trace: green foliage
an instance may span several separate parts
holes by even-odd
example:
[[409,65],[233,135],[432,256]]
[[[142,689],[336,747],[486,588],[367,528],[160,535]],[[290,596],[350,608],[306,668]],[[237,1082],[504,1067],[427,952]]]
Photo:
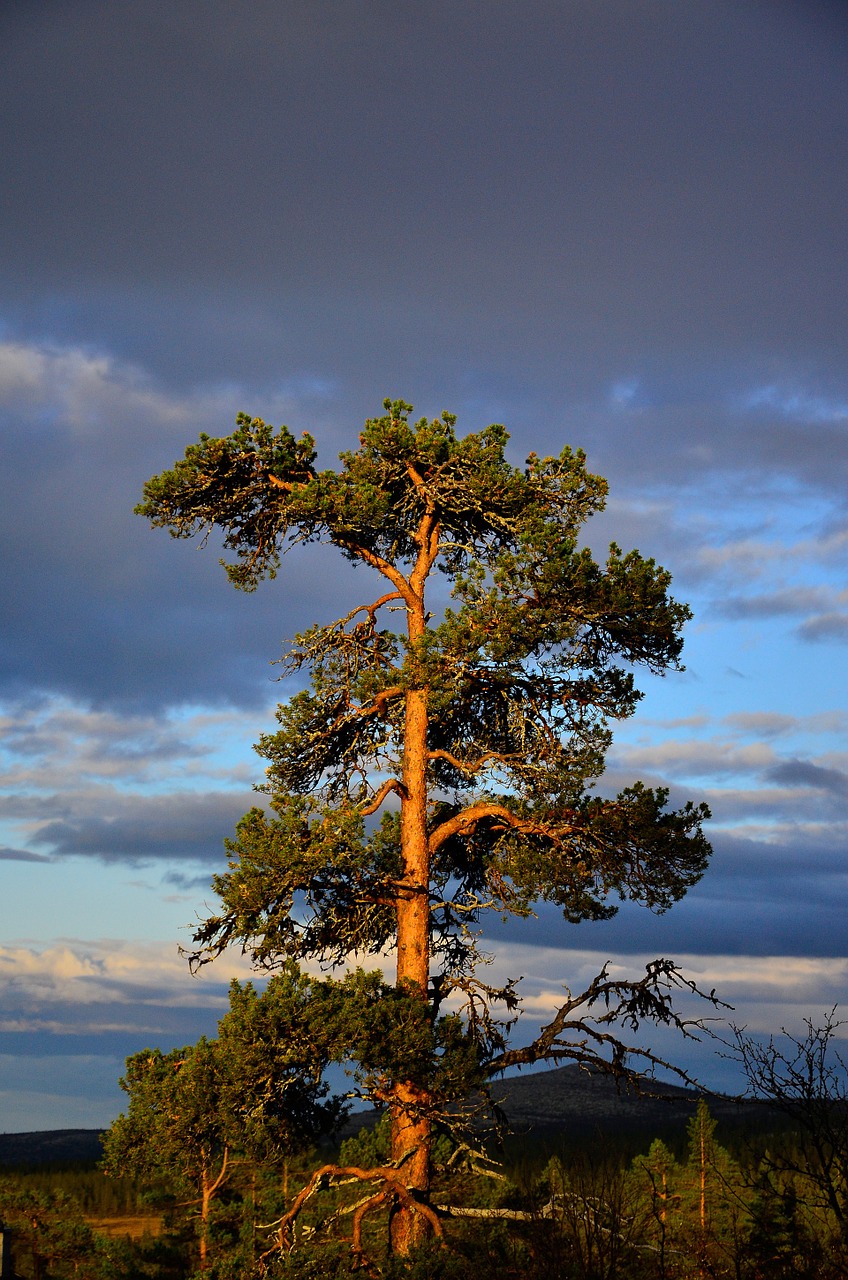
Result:
[[[340,471],[315,471],[313,443],[240,414],[238,430],[226,440],[201,439],[173,469],[148,483],[139,512],[181,537],[220,526],[237,561],[229,569],[237,585],[254,587],[292,543],[321,537],[389,578],[390,596],[299,637],[285,660],[285,670],[309,669],[313,685],[279,709],[280,730],[261,739],[270,814],[254,808],[229,844],[230,870],[214,881],[225,908],[197,932],[199,962],[238,941],[258,965],[272,967],[288,958],[340,963],[353,953],[380,952],[393,943],[395,890],[404,857],[397,815],[387,814],[375,832],[363,819],[386,777],[397,776],[405,741],[404,699],[408,690],[427,688],[433,948],[450,982],[459,981],[478,961],[470,930],[487,907],[523,915],[540,899],[555,902],[569,921],[613,915],[612,894],[665,911],[704,871],[709,850],[701,832],[706,806],[667,810],[667,793],[635,785],[612,802],[586,793],[603,770],[611,720],[632,714],[638,698],[629,666],[640,663],[657,672],[677,663],[688,609],[668,596],[669,575],[651,561],[613,546],[604,567],[576,542],[583,522],[605,504],[606,483],[586,470],[584,454],[565,449],[558,458],[530,457],[523,471],[505,461],[506,432],[499,425],[460,440],[452,415],[411,425],[405,403],[386,401],[387,416],[366,422],[359,452],[342,454]],[[412,585],[423,600],[424,578],[436,567],[452,582],[453,606],[415,637],[378,627],[378,612],[388,606],[409,615]],[[423,529],[433,544],[421,575]]]
[[12,1177],[17,1185],[39,1192],[50,1191],[61,1192],[75,1202],[85,1215],[106,1217],[135,1213],[142,1204],[140,1188],[132,1179],[110,1177],[101,1169],[86,1165],[53,1167],[49,1166],[16,1171]]
[[[0,1220],[11,1233],[15,1248],[14,1261],[17,1274],[24,1280],[33,1277],[37,1280],[47,1271],[57,1280],[77,1274],[78,1259],[94,1253],[93,1234],[83,1219],[75,1202],[61,1191],[53,1190],[40,1191],[25,1187],[15,1180],[4,1178],[0,1180]],[[98,1273],[91,1264],[84,1274],[94,1280]]]
[[345,1112],[340,1100],[328,1098],[328,1088],[321,1078],[328,1061],[327,1043],[310,1033],[310,983],[291,965],[273,977],[266,990],[258,994],[251,984],[231,983],[229,1011],[219,1024],[219,1037],[165,1053],[148,1049],[129,1058],[121,1085],[129,1098],[128,1109],[113,1124],[104,1139],[104,1169],[116,1177],[130,1176],[146,1183],[160,1203],[190,1209],[204,1258],[211,1250],[232,1254],[243,1217],[239,1202],[245,1194],[256,1204],[256,1163],[272,1170],[334,1130]]

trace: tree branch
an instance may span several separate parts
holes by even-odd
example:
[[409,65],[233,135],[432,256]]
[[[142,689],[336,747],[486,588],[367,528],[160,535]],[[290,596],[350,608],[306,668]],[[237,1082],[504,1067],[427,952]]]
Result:
[[362,807],[360,811],[363,816],[368,816],[377,811],[387,796],[390,792],[394,792],[403,798],[406,793],[406,789],[401,782],[395,779],[389,779],[382,784],[372,800],[368,805]]
[[290,494],[295,488],[295,483],[284,480],[269,472],[266,475],[268,481],[272,486],[280,489]]
[[408,605],[414,606],[417,602],[415,593],[409,582],[393,565],[371,550],[336,534],[333,540],[340,546],[378,571],[394,585],[399,596],[405,600]]
[[486,818],[494,818],[500,820],[504,828],[511,828],[526,834],[539,835],[554,840],[577,828],[571,827],[558,827],[556,831],[548,826],[522,818],[504,806],[496,803],[481,802],[467,807],[459,813],[441,823],[430,836],[430,853],[435,853],[447,839],[460,834],[466,835],[471,834],[476,826]]
[[205,1198],[212,1198],[218,1189],[226,1179],[229,1156],[229,1148],[225,1146],[224,1150],[222,1164],[219,1174],[211,1186],[207,1189]]
[[[637,981],[609,979],[607,964],[579,996],[567,998],[553,1019],[530,1045],[504,1052],[488,1063],[487,1070],[490,1075],[498,1074],[510,1066],[531,1064],[540,1061],[574,1061],[626,1081],[635,1088],[657,1069],[670,1072],[679,1080],[692,1087],[702,1087],[690,1074],[647,1049],[631,1046],[599,1027],[619,1022],[636,1032],[644,1021],[672,1026],[686,1037],[698,1039],[697,1032],[709,1032],[702,1019],[684,1019],[672,1005],[672,993],[676,988],[708,1000],[715,1007],[730,1008],[712,992],[704,992],[692,981],[686,978],[672,961],[659,959],[646,966],[646,976]],[[636,1058],[646,1070],[635,1070],[627,1065],[628,1058]],[[589,1011],[597,1003],[603,1004],[605,1012],[593,1016]],[[576,1017],[570,1016],[585,1005],[584,1012]],[[603,1057],[601,1050],[608,1050],[610,1057]],[[568,1031],[573,1038],[563,1038]]]
[[501,763],[507,763],[519,758],[516,753],[502,753],[491,751],[483,753],[477,760],[465,762],[461,761],[446,749],[435,749],[427,753],[429,760],[443,759],[460,772],[476,773],[487,763],[491,760],[495,760]]
[[400,696],[406,692],[402,686],[393,686],[375,695],[372,703],[363,707],[348,707],[345,712],[339,715],[326,732],[332,733],[350,717],[365,718],[375,715],[383,717],[387,714],[386,708],[387,704],[392,698]]
[[347,1178],[357,1181],[380,1182],[382,1186],[379,1192],[359,1206],[363,1214],[391,1196],[396,1197],[403,1206],[421,1215],[428,1223],[436,1236],[441,1239],[444,1233],[437,1213],[427,1204],[415,1198],[398,1177],[398,1168],[378,1167],[367,1169],[357,1166],[342,1166],[327,1164],[315,1171],[307,1184],[298,1194],[289,1210],[280,1221],[278,1236],[280,1250],[286,1248],[289,1243],[289,1230],[309,1199],[328,1184],[329,1180],[335,1178]]

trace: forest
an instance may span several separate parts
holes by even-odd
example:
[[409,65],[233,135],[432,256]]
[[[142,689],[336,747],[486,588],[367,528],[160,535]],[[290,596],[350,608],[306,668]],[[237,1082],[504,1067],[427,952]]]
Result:
[[[500,1146],[497,1176],[452,1172],[450,1142],[435,1143],[432,1205],[462,1196],[467,1212],[445,1219],[444,1234],[402,1258],[391,1252],[389,1234],[376,1218],[355,1223],[362,1187],[353,1177],[331,1178],[327,1168],[381,1166],[390,1154],[388,1115],[341,1141],[270,1164],[237,1158],[215,1197],[209,1224],[202,1223],[199,1203],[187,1197],[185,1180],[177,1176],[133,1180],[110,1177],[103,1167],[36,1168],[6,1172],[0,1179],[0,1216],[12,1248],[13,1274],[24,1280],[185,1280],[203,1274],[211,1278],[286,1277],[310,1280],[353,1275],[424,1280],[465,1280],[481,1273],[508,1280],[677,1280],[692,1276],[735,1277],[739,1280],[826,1280],[848,1274],[848,1246],[841,1214],[828,1204],[828,1185],[844,1196],[844,1154],[827,1145],[846,1138],[845,1107],[829,1111],[839,1130],[805,1130],[804,1117],[752,1105],[717,1121],[704,1098],[688,1101],[689,1121],[659,1122],[660,1137],[646,1127],[617,1129],[613,1120],[589,1133],[531,1132]],[[310,1192],[284,1250],[277,1246],[292,1204]],[[199,1271],[198,1237],[208,1227],[205,1270]]]

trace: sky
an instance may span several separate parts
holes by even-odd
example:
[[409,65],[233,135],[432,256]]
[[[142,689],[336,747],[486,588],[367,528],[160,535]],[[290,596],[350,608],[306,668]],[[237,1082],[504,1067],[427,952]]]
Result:
[[[642,780],[711,806],[712,868],[666,916],[624,907],[613,922],[566,926],[553,910],[492,935],[495,976],[520,976],[531,1025],[607,960],[622,975],[666,954],[734,1007],[724,1015],[758,1035],[797,1030],[848,999],[848,580],[848,90],[848,10],[816,0],[418,0],[256,0],[244,7],[217,0],[7,0],[0,8],[0,441],[4,491],[0,512],[0,1131],[107,1125],[122,1107],[118,1080],[127,1054],[213,1036],[231,976],[250,976],[237,955],[192,978],[177,950],[214,900],[208,882],[263,770],[252,748],[285,693],[273,664],[295,632],[359,602],[364,576],[320,546],[289,556],[278,579],[248,596],[230,588],[213,548],[172,540],[131,513],[147,477],[170,466],[200,431],[226,436],[240,409],[317,437],[320,465],[330,467],[388,395],[413,402],[417,414],[457,413],[460,434],[499,421],[511,432],[510,460],[580,446],[611,486],[607,511],[586,532],[593,548],[633,545],[671,570],[675,595],[691,604],[682,672],[639,681],[646,694],[634,719],[617,726],[604,786]],[[717,1088],[740,1083],[712,1043],[677,1045],[657,1042]]]

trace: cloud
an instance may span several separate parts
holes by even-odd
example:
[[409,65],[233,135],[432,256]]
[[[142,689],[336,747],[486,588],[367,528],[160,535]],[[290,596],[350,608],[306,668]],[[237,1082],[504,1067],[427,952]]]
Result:
[[124,715],[119,716],[111,712],[86,710],[79,706],[56,700],[43,700],[35,707],[13,706],[0,719],[0,751],[9,758],[23,760],[34,773],[40,767],[55,780],[57,767],[67,767],[71,760],[77,777],[100,778],[145,778],[173,767],[177,761],[182,771],[191,760],[209,754],[213,746],[197,741],[196,732],[203,725],[164,723],[161,717]]
[[[691,781],[699,780],[698,798],[709,803],[715,823],[724,827],[735,822],[761,820],[761,826],[771,823],[776,833],[782,826],[823,823],[823,830],[836,833],[844,816],[843,800],[848,786],[848,760],[843,753],[810,754],[807,758],[775,750],[773,743],[782,737],[795,737],[799,747],[808,743],[812,734],[841,732],[843,713],[823,712],[819,715],[800,717],[755,713],[734,713],[723,718],[722,724],[741,730],[739,737],[706,736],[701,738],[646,740],[644,733],[614,745],[600,786],[604,794],[614,793],[638,776],[648,785],[669,787],[671,806],[677,806],[691,797]],[[755,741],[739,740],[754,735]]]
[[803,388],[791,388],[773,384],[752,390],[746,398],[747,407],[775,409],[786,418],[808,423],[824,422],[829,423],[841,423],[848,422],[848,402],[841,400],[834,400],[820,394],[816,395]]
[[758,596],[740,597],[725,600],[721,606],[722,612],[728,617],[745,619],[750,618],[765,618],[809,613],[821,609],[824,602],[834,599],[834,595],[841,599],[848,599],[848,592],[834,593],[826,588],[811,588],[793,587]]
[[0,849],[0,861],[42,862],[43,863],[51,862],[52,858],[32,851],[2,846]]
[[210,886],[210,874],[187,875],[177,871],[169,871],[162,878],[162,884],[173,885],[184,893],[189,891],[204,890],[208,891]]
[[[248,744],[270,724],[274,669],[284,638],[369,596],[372,580],[320,545],[290,556],[278,581],[250,597],[234,593],[218,568],[215,538],[201,555],[131,515],[145,479],[171,465],[200,430],[226,435],[239,408],[316,433],[327,466],[389,393],[413,399],[419,413],[456,409],[461,432],[504,420],[513,460],[578,444],[613,487],[609,509],[587,536],[641,547],[675,573],[675,591],[696,604],[691,673],[660,704],[642,743],[621,743],[606,782],[645,772],[683,799],[687,777],[703,779],[716,812],[714,870],[678,909],[659,919],[636,911],[577,934],[642,954],[658,946],[788,955],[840,946],[845,914],[843,761],[815,738],[845,726],[823,664],[798,662],[797,642],[841,644],[846,637],[846,296],[848,173],[841,160],[848,123],[844,19],[833,6],[571,6],[545,0],[529,15],[501,5],[482,27],[464,7],[257,3],[238,13],[222,0],[118,7],[96,0],[84,6],[5,6],[0,100],[16,123],[3,152],[11,199],[0,208],[0,426],[11,476],[0,512],[4,712],[0,828],[9,879],[68,884],[71,872],[117,880],[120,866],[154,860],[172,890],[191,892],[246,806],[257,767]],[[116,1055],[132,1043],[127,1024],[187,1039],[208,1024],[187,1005],[155,1007],[156,965],[146,980],[74,943],[71,959],[50,956],[27,989],[6,1015],[19,1051],[27,1033],[85,1056],[79,1037],[48,1033],[67,1016],[46,975],[53,965],[70,992],[98,991],[79,1022],[88,1037],[101,1019]],[[573,935],[543,911],[529,934],[558,942]]]
[[824,768],[807,761],[789,760],[773,766],[767,770],[766,775],[769,780],[790,785],[798,785],[828,792],[839,797],[848,796],[848,775],[840,770]]
[[848,614],[830,612],[809,619],[797,630],[801,639],[814,643],[827,643],[831,642],[844,643],[848,642]]
[[[216,562],[214,546],[203,556],[192,556],[161,533],[156,538],[132,512],[147,476],[170,465],[202,428],[226,435],[245,394],[236,387],[173,391],[113,356],[6,342],[0,345],[6,376],[0,391],[0,428],[5,432],[9,463],[18,478],[0,510],[0,537],[7,546],[27,546],[27,571],[22,573],[19,557],[8,555],[0,566],[0,587],[6,600],[4,645],[0,651],[0,690],[31,703],[34,691],[58,692],[106,711],[106,707],[139,712],[165,703],[259,705],[273,693],[270,662],[280,654],[282,635],[294,633],[346,592],[336,581],[347,577],[336,556],[319,574],[324,549],[314,547],[308,561],[295,553],[285,567],[289,590],[281,613],[279,592],[260,592],[249,598],[232,591]],[[266,400],[268,414],[304,411],[315,400],[314,392],[306,390],[300,398],[276,394]]]
[[223,859],[223,838],[234,833],[236,822],[256,800],[249,794],[178,792],[164,795],[130,796],[114,794],[106,799],[112,813],[88,812],[44,823],[29,836],[32,843],[49,849],[53,856],[95,857],[106,862],[142,863],[157,858],[180,860],[191,859],[220,863]]
[[780,712],[734,712],[724,717],[724,722],[743,733],[749,733],[760,738],[775,738],[799,732],[826,733],[844,733],[848,722],[848,715],[843,711],[835,710],[814,713],[803,716],[792,715]]
[[[126,1030],[127,1012],[131,1007],[147,1006],[146,1021],[164,1007],[201,1006],[212,1009],[227,1008],[226,994],[231,977],[248,978],[249,965],[235,952],[225,955],[211,973],[207,967],[196,978],[189,975],[188,966],[174,942],[60,939],[46,946],[0,946],[0,974],[3,980],[2,1010],[20,1020],[19,1005],[21,1001],[32,1017],[44,1019],[44,1009],[64,1009],[62,1027],[77,1034],[79,1010],[96,1006],[127,1006],[118,1029]],[[96,1016],[86,1032],[91,1033],[99,1025]],[[110,1029],[104,1022],[101,1027],[104,1032]],[[35,1024],[25,1029],[39,1030]]]
[[669,771],[676,777],[726,777],[759,773],[773,765],[775,758],[774,750],[766,743],[755,742],[742,745],[714,739],[703,740],[695,739],[682,740],[668,739],[652,745],[616,746],[610,756],[611,768],[616,770]]
[[262,726],[262,720],[248,711],[196,710],[152,717],[94,710],[61,698],[40,697],[33,706],[13,701],[0,708],[0,792],[20,797],[100,788],[162,785],[173,788],[178,779],[189,789],[215,781],[235,786],[252,781],[258,772],[252,765],[252,745]]
[[211,397],[170,397],[154,387],[149,376],[136,366],[119,363],[106,353],[52,344],[36,345],[6,340],[0,343],[0,408],[36,422],[42,421],[46,415],[48,423],[59,423],[74,437],[102,437],[117,419],[130,423],[143,423],[148,427],[185,429],[199,417],[219,407]]

